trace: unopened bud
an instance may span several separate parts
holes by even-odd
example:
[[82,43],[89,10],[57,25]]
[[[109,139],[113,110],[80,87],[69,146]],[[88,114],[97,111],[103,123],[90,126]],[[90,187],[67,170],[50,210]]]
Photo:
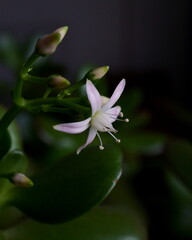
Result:
[[24,174],[20,173],[15,173],[10,180],[11,182],[17,186],[25,188],[32,187],[33,185],[33,184],[32,180],[25,176]]
[[108,72],[109,68],[109,66],[103,66],[98,68],[97,68],[90,71],[88,74],[87,78],[90,80],[95,80],[100,79]]
[[65,26],[58,29],[52,33],[44,36],[40,38],[37,42],[36,46],[36,50],[35,50],[38,55],[43,56],[49,55],[55,52],[55,51],[57,47],[64,37],[67,32],[68,28],[69,27]]
[[49,83],[51,87],[62,89],[67,88],[70,84],[70,82],[65,78],[60,75],[56,74],[52,75],[48,78],[50,78],[50,82]]

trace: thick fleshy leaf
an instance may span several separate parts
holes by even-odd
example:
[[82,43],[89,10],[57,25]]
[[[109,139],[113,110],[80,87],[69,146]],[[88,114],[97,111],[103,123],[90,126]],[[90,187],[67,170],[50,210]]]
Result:
[[168,170],[166,172],[166,178],[168,185],[170,193],[170,201],[168,207],[169,210],[168,215],[170,218],[168,222],[170,225],[168,226],[172,231],[178,239],[192,239],[192,230],[191,226],[192,220],[192,193],[191,189],[186,186],[184,182],[174,173]]
[[107,110],[111,108],[117,101],[120,97],[125,87],[126,82],[125,79],[122,79],[116,88],[108,102],[102,107],[105,110]]
[[175,141],[170,142],[167,148],[166,155],[167,162],[167,166],[170,170],[172,172],[187,186],[192,190],[192,144],[186,141],[182,140],[175,140]]
[[106,146],[105,151],[99,151],[98,148],[91,148],[85,149],[82,153],[78,155],[75,153],[56,163],[35,176],[31,178],[34,184],[33,188],[23,189],[17,188],[10,192],[9,197],[10,201],[9,202],[21,210],[28,216],[38,221],[49,223],[60,223],[74,218],[84,213],[97,204],[102,201],[115,185],[121,173],[121,153],[114,147]]
[[2,232],[0,230],[0,240],[6,240]]
[[8,152],[11,146],[11,139],[10,135],[8,131],[5,131],[5,132],[1,139],[0,140],[0,161],[4,155]]
[[[25,172],[27,165],[27,160],[25,156],[21,151],[17,150],[12,150],[14,151],[9,152],[2,160],[0,163],[0,174],[4,174],[18,172]],[[1,178],[0,185],[0,194],[3,192],[4,195],[9,189],[13,187],[13,184],[12,184],[6,179]]]
[[92,115],[94,115],[96,111],[100,109],[101,107],[101,98],[99,93],[96,88],[90,80],[87,80],[86,86],[86,90],[89,101],[91,105],[92,111]]
[[0,36],[0,61],[4,63],[6,65],[12,69],[17,70],[18,70],[18,67],[21,63],[21,53],[18,44],[15,40],[16,39],[10,36],[11,35],[4,34]]
[[102,207],[93,210],[87,214],[73,221],[63,224],[51,226],[50,225],[38,223],[30,220],[24,222],[7,230],[4,231],[4,235],[10,240],[21,240],[25,239],[30,240],[40,240],[44,239],[49,240],[59,240],[63,239],[78,240],[125,240],[125,239],[130,240],[147,240],[147,235],[145,227],[140,220],[135,217],[132,212],[128,212],[117,209]]
[[27,161],[25,156],[22,151],[18,150],[14,150],[10,152],[9,152],[2,160],[0,163],[0,171],[1,175],[2,173],[19,172],[24,172],[26,169],[27,165]]
[[[165,148],[165,144],[167,140],[167,136],[159,133],[146,132],[140,133],[135,133],[129,134],[128,130],[127,132],[127,136],[123,138],[122,139],[121,146],[127,151],[131,153],[137,153],[150,155],[154,155],[159,154],[163,152]],[[126,133],[125,131],[124,134]]]
[[[0,139],[0,161],[4,155],[9,151],[16,149],[21,148],[21,142],[18,130],[15,122],[12,122],[8,128],[7,132],[6,130],[3,137],[2,135],[2,139]],[[2,117],[5,112],[6,111],[4,107],[0,106],[0,118]]]

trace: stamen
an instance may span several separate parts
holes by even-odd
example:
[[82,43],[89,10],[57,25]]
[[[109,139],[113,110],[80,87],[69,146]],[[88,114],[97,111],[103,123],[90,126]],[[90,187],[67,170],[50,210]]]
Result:
[[105,130],[115,139],[118,144],[119,142],[120,144],[121,140],[116,138],[107,128],[104,128],[104,130]]
[[104,149],[102,141],[100,136],[98,132],[97,131],[97,135],[99,139],[100,143],[99,149],[102,150]]
[[129,122],[129,119],[128,118],[124,119],[121,119],[117,118],[116,120],[118,121]]
[[121,117],[125,116],[124,115],[123,112],[120,112],[119,115]]

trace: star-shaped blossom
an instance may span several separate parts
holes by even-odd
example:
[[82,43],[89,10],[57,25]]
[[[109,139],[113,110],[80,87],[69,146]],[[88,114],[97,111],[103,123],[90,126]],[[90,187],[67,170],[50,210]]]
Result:
[[[77,153],[78,154],[89,144],[93,141],[97,134],[100,142],[100,150],[104,149],[101,138],[98,132],[108,132],[119,144],[120,140],[115,137],[113,133],[115,133],[118,131],[113,127],[112,123],[118,120],[118,116],[122,117],[124,115],[121,111],[121,107],[117,106],[113,107],[113,106],[117,101],[121,95],[125,87],[125,79],[122,79],[116,88],[112,95],[110,99],[105,98],[101,96],[96,88],[90,80],[87,80],[86,85],[86,91],[92,110],[91,117],[79,122],[66,123],[55,125],[53,129],[67,133],[73,134],[77,134],[82,132],[89,128],[89,131],[87,141],[82,146],[78,148]],[[128,118],[123,121],[128,122]]]

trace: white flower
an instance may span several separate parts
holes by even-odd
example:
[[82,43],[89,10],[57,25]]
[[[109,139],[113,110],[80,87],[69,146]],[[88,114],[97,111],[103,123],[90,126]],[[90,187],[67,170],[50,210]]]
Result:
[[[87,79],[86,86],[86,91],[92,110],[92,116],[87,119],[83,121],[70,123],[59,124],[54,126],[56,130],[68,133],[75,134],[81,133],[90,127],[88,137],[86,143],[81,146],[77,151],[77,154],[89,144],[93,141],[97,134],[100,142],[100,150],[104,149],[101,138],[98,132],[108,132],[119,144],[120,140],[115,137],[112,132],[116,133],[118,130],[114,129],[112,123],[118,120],[118,116],[122,117],[123,115],[121,111],[121,106],[112,107],[120,97],[124,89],[125,85],[125,79],[122,79],[116,88],[111,97],[108,101],[103,104],[102,97],[97,90],[91,81]],[[128,122],[128,118],[123,121]]]

